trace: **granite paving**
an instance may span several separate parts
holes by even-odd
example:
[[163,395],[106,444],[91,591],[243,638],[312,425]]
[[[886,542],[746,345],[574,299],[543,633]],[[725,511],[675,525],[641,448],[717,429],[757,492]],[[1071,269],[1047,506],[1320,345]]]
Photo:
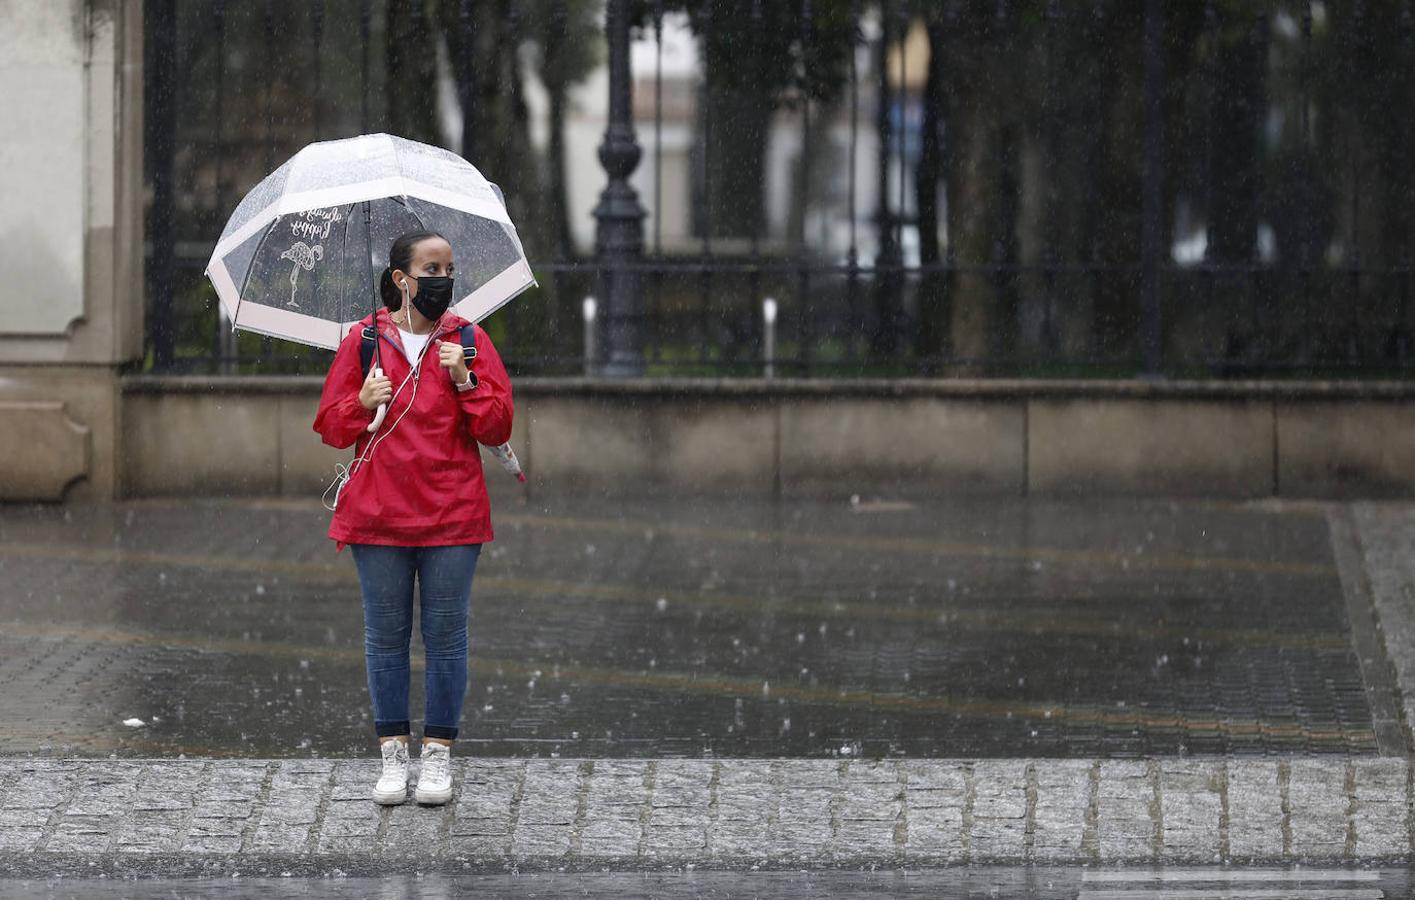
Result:
[[1398,861],[1411,859],[1411,765],[1407,760],[1310,757],[1265,760],[1208,758],[1157,761],[1075,760],[569,760],[455,759],[455,798],[444,806],[377,806],[368,795],[376,772],[371,762],[340,760],[2,760],[8,787],[0,797],[0,872],[25,862],[27,872],[49,859],[91,858],[98,867],[122,867],[121,857],[162,858],[181,868],[217,871],[251,860],[352,871],[371,864],[430,868],[577,867],[934,865],[964,863],[1165,863]]

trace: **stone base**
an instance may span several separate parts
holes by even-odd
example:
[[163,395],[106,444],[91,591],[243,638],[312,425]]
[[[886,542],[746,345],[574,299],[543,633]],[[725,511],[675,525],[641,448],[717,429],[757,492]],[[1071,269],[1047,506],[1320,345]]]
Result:
[[[903,500],[971,495],[1065,495],[1340,498],[1415,496],[1415,468],[1408,464],[1415,441],[1415,384],[1393,383],[946,381],[587,380],[518,378],[514,445],[531,482],[523,487],[507,480],[487,456],[488,482],[499,493],[633,497],[660,493]],[[127,496],[187,494],[318,494],[333,477],[335,463],[352,455],[325,447],[311,428],[323,380],[317,377],[140,377],[124,379],[122,468]]]
[[115,445],[122,410],[116,369],[97,366],[83,369],[67,366],[0,366],[0,469],[0,501],[99,501],[115,499],[119,492]]

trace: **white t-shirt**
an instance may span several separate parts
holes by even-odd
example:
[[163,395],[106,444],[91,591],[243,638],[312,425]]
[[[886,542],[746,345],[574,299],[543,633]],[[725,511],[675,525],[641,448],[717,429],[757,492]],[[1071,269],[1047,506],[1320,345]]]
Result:
[[418,358],[432,334],[419,335],[399,328],[400,337],[405,354],[410,364],[416,366]]

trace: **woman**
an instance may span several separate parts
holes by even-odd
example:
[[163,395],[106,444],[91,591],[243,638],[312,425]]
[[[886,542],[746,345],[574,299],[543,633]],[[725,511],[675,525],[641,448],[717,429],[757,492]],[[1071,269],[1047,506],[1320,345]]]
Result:
[[[355,448],[355,458],[337,495],[329,537],[351,547],[362,589],[368,683],[384,767],[372,795],[379,804],[394,804],[406,801],[409,764],[409,653],[415,580],[419,587],[422,638],[425,651],[425,720],[416,801],[426,804],[444,804],[452,794],[450,747],[456,736],[467,683],[467,619],[471,584],[482,544],[494,539],[478,444],[500,445],[511,437],[513,406],[509,378],[490,339],[474,326],[476,354],[469,370],[458,330],[469,322],[449,310],[455,276],[451,245],[439,234],[420,230],[395,240],[379,285],[384,307],[353,328],[339,347],[325,381],[314,428],[328,445]],[[365,377],[361,355],[364,325],[376,327],[378,351]],[[368,430],[380,405],[387,403],[386,416],[372,435]]]

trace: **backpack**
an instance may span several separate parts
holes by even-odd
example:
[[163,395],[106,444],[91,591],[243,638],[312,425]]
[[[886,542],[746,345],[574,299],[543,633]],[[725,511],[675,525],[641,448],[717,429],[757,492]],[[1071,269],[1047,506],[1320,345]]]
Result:
[[[472,369],[472,364],[477,355],[475,340],[475,325],[469,324],[459,329],[459,336],[463,351],[464,360],[468,369],[471,384],[474,388],[478,382],[476,374]],[[362,328],[360,349],[361,369],[364,378],[366,379],[371,368],[377,342],[377,331],[374,325]]]
[[[526,482],[526,477],[509,442],[496,447],[487,447],[506,471],[516,477],[522,483]],[[458,330],[468,371],[471,384],[474,388],[478,382],[477,376],[472,369],[472,364],[477,355],[475,339],[474,325],[469,324]],[[365,326],[362,330],[360,352],[362,373],[366,379],[371,368],[377,342],[377,332],[375,326]],[[336,492],[335,501],[337,505],[338,492]]]

